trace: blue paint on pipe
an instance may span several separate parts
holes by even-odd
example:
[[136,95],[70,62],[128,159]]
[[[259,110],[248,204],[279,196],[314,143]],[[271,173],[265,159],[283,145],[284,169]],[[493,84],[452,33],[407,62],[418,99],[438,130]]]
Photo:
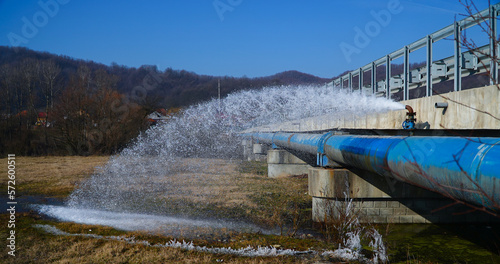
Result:
[[498,168],[500,164],[500,139],[496,138],[423,137],[409,137],[395,146],[388,154],[387,159],[389,168],[396,177],[412,184],[421,186],[458,199],[471,202],[477,205],[484,206],[491,209],[500,210],[500,172]]
[[[484,138],[439,137],[365,136],[297,133],[252,133],[251,136],[259,142],[276,145],[283,148],[318,156],[325,155],[330,159],[348,168],[352,167],[365,170],[389,177],[418,186],[464,201],[496,211],[500,211],[500,138]],[[322,165],[322,159],[318,158],[318,165]]]

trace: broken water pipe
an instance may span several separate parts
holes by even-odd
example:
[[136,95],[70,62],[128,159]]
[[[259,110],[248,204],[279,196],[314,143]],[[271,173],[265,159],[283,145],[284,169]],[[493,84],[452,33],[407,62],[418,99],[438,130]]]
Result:
[[415,118],[416,114],[411,106],[407,105],[406,104],[405,109],[408,111],[406,115],[407,117],[405,121],[403,121],[402,126],[403,129],[408,130],[414,130],[415,128],[416,116]]

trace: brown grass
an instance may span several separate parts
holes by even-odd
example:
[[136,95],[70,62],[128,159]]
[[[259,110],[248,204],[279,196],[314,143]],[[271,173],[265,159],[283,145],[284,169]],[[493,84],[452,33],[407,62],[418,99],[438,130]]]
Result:
[[[76,184],[90,176],[96,166],[102,166],[109,160],[109,156],[93,156],[89,157],[69,156],[60,157],[58,156],[49,156],[45,157],[16,157],[16,188],[18,194],[31,195],[44,195],[54,197],[63,197],[72,192]],[[0,166],[0,175],[7,175],[7,165]],[[7,181],[0,181],[0,188],[5,189]],[[7,159],[0,159],[0,164],[7,164]]]
[[[234,161],[215,159],[184,159],[184,161],[169,165],[172,173],[155,179],[148,179],[168,186],[176,191],[162,193],[157,196],[157,200],[165,200],[163,211],[184,214],[199,214],[204,216],[209,213],[211,216],[228,218],[234,220],[244,220],[253,222],[266,227],[283,229],[287,225],[294,225],[298,228],[298,219],[293,219],[294,215],[301,213],[300,222],[310,225],[311,221],[311,200],[307,193],[307,177],[292,177],[275,179],[267,177],[267,173],[262,173],[266,167],[265,163]],[[140,186],[124,186],[121,188],[132,188],[140,192]]]
[[[121,241],[75,236],[53,235],[34,227],[35,224],[49,224],[69,233],[78,234],[98,234],[104,236],[113,236],[120,235],[148,241],[153,244],[167,242],[174,238],[158,234],[119,231],[109,227],[84,225],[73,223],[62,223],[42,218],[34,212],[16,214],[16,234],[17,255],[13,257],[3,254],[0,261],[4,263],[218,263],[307,263],[317,261],[316,257],[303,258],[299,257],[243,257],[196,252],[170,248],[159,248],[131,244]],[[193,196],[193,202],[200,197],[210,197],[208,202],[222,212],[234,213],[238,216],[273,225],[277,224],[268,219],[278,212],[280,221],[285,221],[291,207],[286,201],[295,201],[299,204],[306,204],[310,200],[307,195],[307,179],[270,179],[261,174],[264,164],[242,164],[236,161],[210,160],[199,160],[200,164],[204,164],[202,177],[207,178],[203,182],[207,188],[202,188],[204,196]],[[23,195],[39,195],[47,197],[65,197],[74,189],[76,184],[89,177],[97,166],[101,166],[107,162],[110,157],[16,157],[16,186]],[[201,237],[193,240],[195,245],[234,248],[279,245],[283,248],[293,248],[301,250],[327,248],[331,249],[329,245],[315,239],[301,239],[285,236],[237,233],[228,232],[224,240],[216,237]],[[0,228],[0,240],[5,242],[9,231],[6,225],[2,224]],[[193,183],[185,185],[186,190],[195,193],[201,189]],[[8,214],[0,214],[0,223],[8,222]],[[0,166],[0,175],[6,175],[6,166]],[[182,175],[168,178],[182,180]],[[1,159],[0,164],[6,164],[6,159]],[[172,198],[166,194],[165,199]],[[0,186],[5,187],[5,181]]]
[[[160,248],[141,245],[131,244],[121,241],[74,236],[56,236],[44,233],[44,231],[33,227],[34,224],[45,223],[49,221],[37,219],[31,215],[27,214],[18,214],[19,226],[16,230],[19,235],[16,241],[17,247],[16,256],[14,257],[3,254],[0,258],[0,262],[5,263],[214,263],[223,260],[223,263],[301,263],[303,260],[293,257],[272,257],[262,258],[258,257],[254,258],[196,252],[170,248]],[[99,233],[105,233],[107,230],[100,230],[99,227],[91,227],[94,232]],[[8,219],[4,213],[0,217],[0,221],[4,222]],[[5,232],[2,232],[0,237],[4,242],[6,238]]]

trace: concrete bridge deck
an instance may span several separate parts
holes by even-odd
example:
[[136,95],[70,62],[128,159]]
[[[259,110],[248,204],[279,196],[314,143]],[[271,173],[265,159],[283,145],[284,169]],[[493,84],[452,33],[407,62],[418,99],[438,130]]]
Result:
[[[477,130],[481,129],[496,130],[500,130],[500,88],[493,84],[492,86],[482,87],[461,91],[409,100],[399,102],[405,105],[410,105],[417,114],[417,129],[458,130]],[[279,131],[298,132],[317,131],[339,129],[376,129],[380,130],[387,129],[395,129],[400,130],[402,122],[406,119],[406,110],[400,110],[362,116],[358,116],[354,114],[350,116],[345,116],[339,119],[327,115],[286,122],[270,126],[258,127],[250,129],[244,132],[272,132]],[[435,103],[448,103],[447,109],[439,108],[435,108]]]
[[[331,163],[327,166],[319,166],[306,159],[305,163],[284,149],[270,149],[267,158],[269,165],[269,176],[275,177],[308,173],[309,179],[309,192],[313,200],[313,218],[319,222],[346,208],[347,199],[351,199],[360,214],[366,222],[393,223],[416,223],[499,222],[498,210],[484,210],[476,205],[469,206],[462,200],[439,193],[439,189],[425,188],[402,182],[394,178],[381,177],[375,173],[354,167],[344,167],[336,163]],[[438,135],[443,134],[458,136],[479,130],[500,138],[500,89],[496,86],[489,86],[462,91],[404,101],[403,104],[411,105],[417,114],[417,129],[411,134],[429,130]],[[401,110],[364,116],[346,116],[340,119],[332,119],[328,116],[323,116],[279,124],[271,127],[261,127],[246,131],[247,133],[284,131],[297,132],[323,131],[327,130],[351,131],[373,130],[382,133],[389,131],[407,133],[401,129],[401,124],[406,118],[406,111]],[[419,151],[425,155],[430,150],[426,144],[421,144]],[[435,103],[448,103],[448,108],[435,108]],[[257,144],[260,155],[264,154],[266,149],[263,145]],[[492,186],[494,195],[500,194],[500,186]],[[247,150],[254,143],[246,140]],[[299,152],[291,151],[303,158]],[[458,153],[450,153],[450,157]],[[500,166],[500,157],[497,165]]]

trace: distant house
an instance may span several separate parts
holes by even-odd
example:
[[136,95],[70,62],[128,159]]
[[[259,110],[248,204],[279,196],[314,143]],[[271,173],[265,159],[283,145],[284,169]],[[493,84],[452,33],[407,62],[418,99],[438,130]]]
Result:
[[28,116],[28,111],[26,110],[24,110],[22,111],[17,114],[16,113],[16,117],[20,117],[23,118]]
[[169,119],[169,117],[166,110],[162,108],[163,109],[158,109],[154,112],[148,115],[147,118],[148,122],[152,125],[157,123],[160,122],[164,122]]
[[47,118],[48,114],[45,112],[38,112],[37,119],[35,126],[40,127],[49,127],[51,123],[47,122]]

